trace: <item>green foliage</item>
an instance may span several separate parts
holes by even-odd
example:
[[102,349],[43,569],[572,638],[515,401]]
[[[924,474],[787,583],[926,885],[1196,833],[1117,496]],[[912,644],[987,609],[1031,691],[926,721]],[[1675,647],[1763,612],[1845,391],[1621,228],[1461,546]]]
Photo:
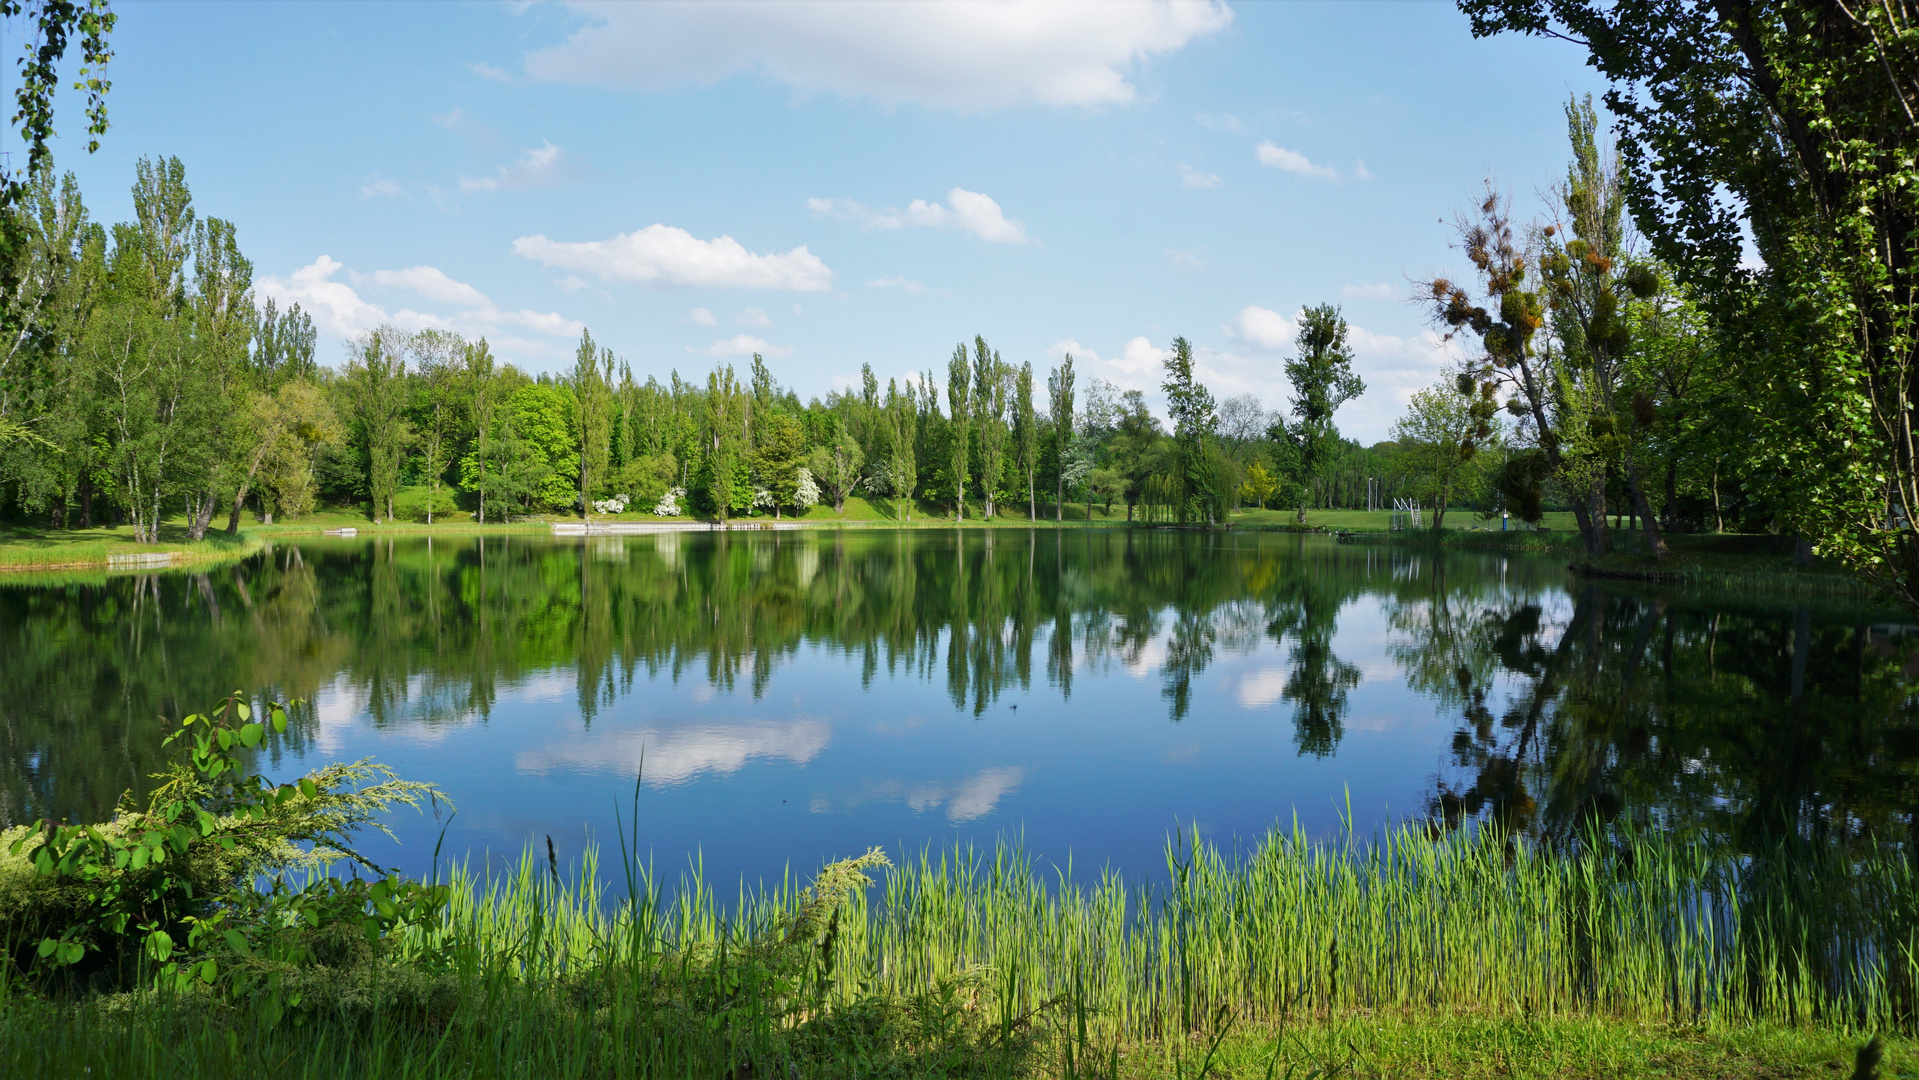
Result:
[[[1778,515],[1854,567],[1919,604],[1919,463],[1911,452],[1919,269],[1908,255],[1919,242],[1918,128],[1913,124],[1914,14],[1901,4],[1836,6],[1795,0],[1767,5],[1596,3],[1589,0],[1465,0],[1476,36],[1508,32],[1565,37],[1583,46],[1590,64],[1614,84],[1605,99],[1617,126],[1633,215],[1657,255],[1710,316],[1742,391],[1736,419],[1744,471],[1790,479],[1790,496],[1777,503]],[[1762,264],[1754,268],[1745,257],[1749,235]]]
[[[1444,514],[1455,498],[1476,481],[1473,471],[1476,463],[1482,466],[1490,458],[1479,451],[1496,446],[1494,385],[1479,383],[1470,373],[1442,377],[1435,385],[1414,393],[1407,411],[1395,424],[1391,434],[1397,445],[1400,466],[1412,479],[1412,490],[1432,508],[1433,530],[1442,529]],[[1537,506],[1530,520],[1537,520]]]
[[[394,804],[445,798],[431,785],[402,781],[367,761],[331,766],[292,783],[275,785],[249,770],[243,757],[289,725],[284,705],[272,704],[261,722],[237,692],[209,714],[190,715],[162,743],[176,752],[142,810],[124,799],[111,820],[100,825],[66,825],[45,821],[0,832],[0,939],[15,944],[14,966],[44,978],[72,968],[84,978],[123,982],[156,964],[159,978],[215,983],[227,969],[222,958],[252,956],[280,931],[303,924],[308,930],[352,916],[374,939],[396,926],[430,917],[441,895],[394,878],[369,886],[320,880],[295,893],[277,885],[266,898],[253,891],[256,878],[347,858],[378,872],[351,847],[351,835],[365,825],[384,830],[375,817]],[[245,978],[224,984],[238,994],[252,989]]]
[[529,476],[538,475],[531,500],[534,505],[559,510],[571,507],[578,496],[578,462],[575,456],[577,410],[570,394],[555,384],[534,382],[523,385],[504,402],[504,409],[512,429],[510,438],[518,440]]
[[1344,403],[1364,393],[1364,382],[1351,368],[1353,357],[1347,341],[1348,328],[1338,306],[1327,304],[1303,309],[1295,343],[1300,355],[1286,362],[1285,371],[1293,391],[1294,425],[1275,424],[1268,435],[1276,443],[1284,444],[1276,456],[1285,476],[1300,494],[1298,521],[1304,521],[1306,491],[1329,469],[1339,452],[1340,439],[1332,417]]

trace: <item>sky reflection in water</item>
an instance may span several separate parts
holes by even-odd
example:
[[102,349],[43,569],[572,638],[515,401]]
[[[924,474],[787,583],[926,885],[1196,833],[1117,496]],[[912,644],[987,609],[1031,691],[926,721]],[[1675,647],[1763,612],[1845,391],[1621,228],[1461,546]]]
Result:
[[[1840,604],[1759,604],[1577,585],[1553,561],[1333,544],[1323,538],[1240,534],[951,532],[597,537],[584,543],[532,537],[308,543],[210,574],[111,579],[102,586],[0,589],[0,625],[35,665],[18,670],[0,791],[0,814],[81,813],[153,769],[154,715],[176,715],[232,687],[309,699],[269,769],[284,777],[327,761],[368,756],[443,787],[460,808],[444,835],[447,852],[505,855],[550,835],[565,859],[632,811],[636,773],[642,850],[669,874],[697,857],[712,881],[770,878],[878,844],[893,853],[1010,836],[1046,859],[1157,877],[1168,831],[1193,827],[1220,844],[1244,844],[1295,819],[1311,835],[1435,815],[1550,832],[1593,810],[1733,833],[1754,819],[1829,820],[1853,830],[1910,826],[1911,709],[1904,690],[1910,651],[1890,615]],[[444,823],[403,811],[394,821],[402,846],[370,845],[375,856],[421,872]],[[1885,764],[1842,774],[1791,760],[1815,743],[1865,739]]]

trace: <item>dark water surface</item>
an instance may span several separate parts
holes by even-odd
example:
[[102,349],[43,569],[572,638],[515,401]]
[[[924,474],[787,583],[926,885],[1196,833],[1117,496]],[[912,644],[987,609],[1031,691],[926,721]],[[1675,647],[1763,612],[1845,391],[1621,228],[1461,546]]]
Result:
[[[665,871],[702,857],[709,880],[760,879],[881,844],[891,852],[1012,836],[1049,861],[1157,876],[1168,831],[1193,827],[1227,845],[1294,821],[1316,836],[1410,817],[1502,822],[1540,834],[1565,833],[1590,814],[1739,840],[1784,830],[1846,842],[1909,837],[1919,805],[1919,643],[1893,613],[1840,602],[1626,588],[1575,581],[1556,560],[1348,545],[1283,535],[1005,530],[312,541],[209,572],[114,576],[88,584],[0,584],[0,826],[37,818],[96,819],[158,768],[161,719],[204,708],[228,690],[306,701],[264,765],[278,779],[336,760],[370,756],[445,789],[458,806],[445,850],[505,856],[550,835],[564,860],[631,811],[637,770],[642,846]],[[368,845],[378,859],[423,872],[443,822],[402,810],[393,822],[402,846]]]

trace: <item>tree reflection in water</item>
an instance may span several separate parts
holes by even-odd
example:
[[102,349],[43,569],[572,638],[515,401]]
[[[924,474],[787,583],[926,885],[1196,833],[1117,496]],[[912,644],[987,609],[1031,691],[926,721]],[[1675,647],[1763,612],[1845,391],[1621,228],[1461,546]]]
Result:
[[[1430,813],[1449,822],[1489,821],[1545,838],[1569,838],[1590,818],[1701,832],[1743,846],[1788,833],[1843,841],[1912,834],[1919,744],[1908,687],[1917,652],[1889,614],[1841,604],[1786,603],[1574,584],[1550,561],[1336,545],[1316,537],[1149,531],[853,531],[792,534],[692,534],[558,541],[544,537],[382,539],[286,545],[227,569],[0,586],[0,821],[98,816],[155,770],[161,717],[176,717],[236,687],[270,696],[343,701],[376,728],[484,722],[503,688],[536,680],[572,687],[580,733],[608,706],[650,680],[697,680],[718,690],[763,694],[776,670],[819,647],[847,656],[863,682],[911,678],[943,683],[954,710],[981,716],[1008,690],[1043,684],[1070,702],[1076,679],[1120,669],[1156,675],[1170,722],[1206,724],[1197,690],[1223,658],[1281,651],[1279,706],[1299,755],[1336,758],[1365,672],[1393,670],[1458,726],[1430,793]],[[268,754],[308,753],[327,722],[310,703]],[[1383,617],[1387,643],[1341,637]]]

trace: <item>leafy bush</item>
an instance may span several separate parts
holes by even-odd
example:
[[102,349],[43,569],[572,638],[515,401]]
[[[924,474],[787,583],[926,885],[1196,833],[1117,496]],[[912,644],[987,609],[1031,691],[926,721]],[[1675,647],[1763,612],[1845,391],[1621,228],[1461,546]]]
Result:
[[[256,957],[294,966],[321,956],[316,937],[349,926],[375,942],[397,926],[431,920],[445,894],[386,873],[351,848],[351,836],[365,825],[386,831],[375,817],[397,803],[413,806],[445,798],[434,786],[402,780],[370,760],[327,766],[292,783],[275,785],[248,769],[241,756],[287,726],[284,707],[274,704],[260,723],[237,692],[209,713],[189,716],[164,741],[176,753],[143,809],[124,796],[109,822],[71,825],[42,821],[0,832],[0,934],[11,970],[39,985],[101,988],[129,985],[147,971],[165,979],[215,984],[236,995],[258,988],[244,975]],[[380,876],[376,882],[335,880],[320,871],[344,859]],[[286,884],[287,874],[306,870],[310,881],[297,891]]]

